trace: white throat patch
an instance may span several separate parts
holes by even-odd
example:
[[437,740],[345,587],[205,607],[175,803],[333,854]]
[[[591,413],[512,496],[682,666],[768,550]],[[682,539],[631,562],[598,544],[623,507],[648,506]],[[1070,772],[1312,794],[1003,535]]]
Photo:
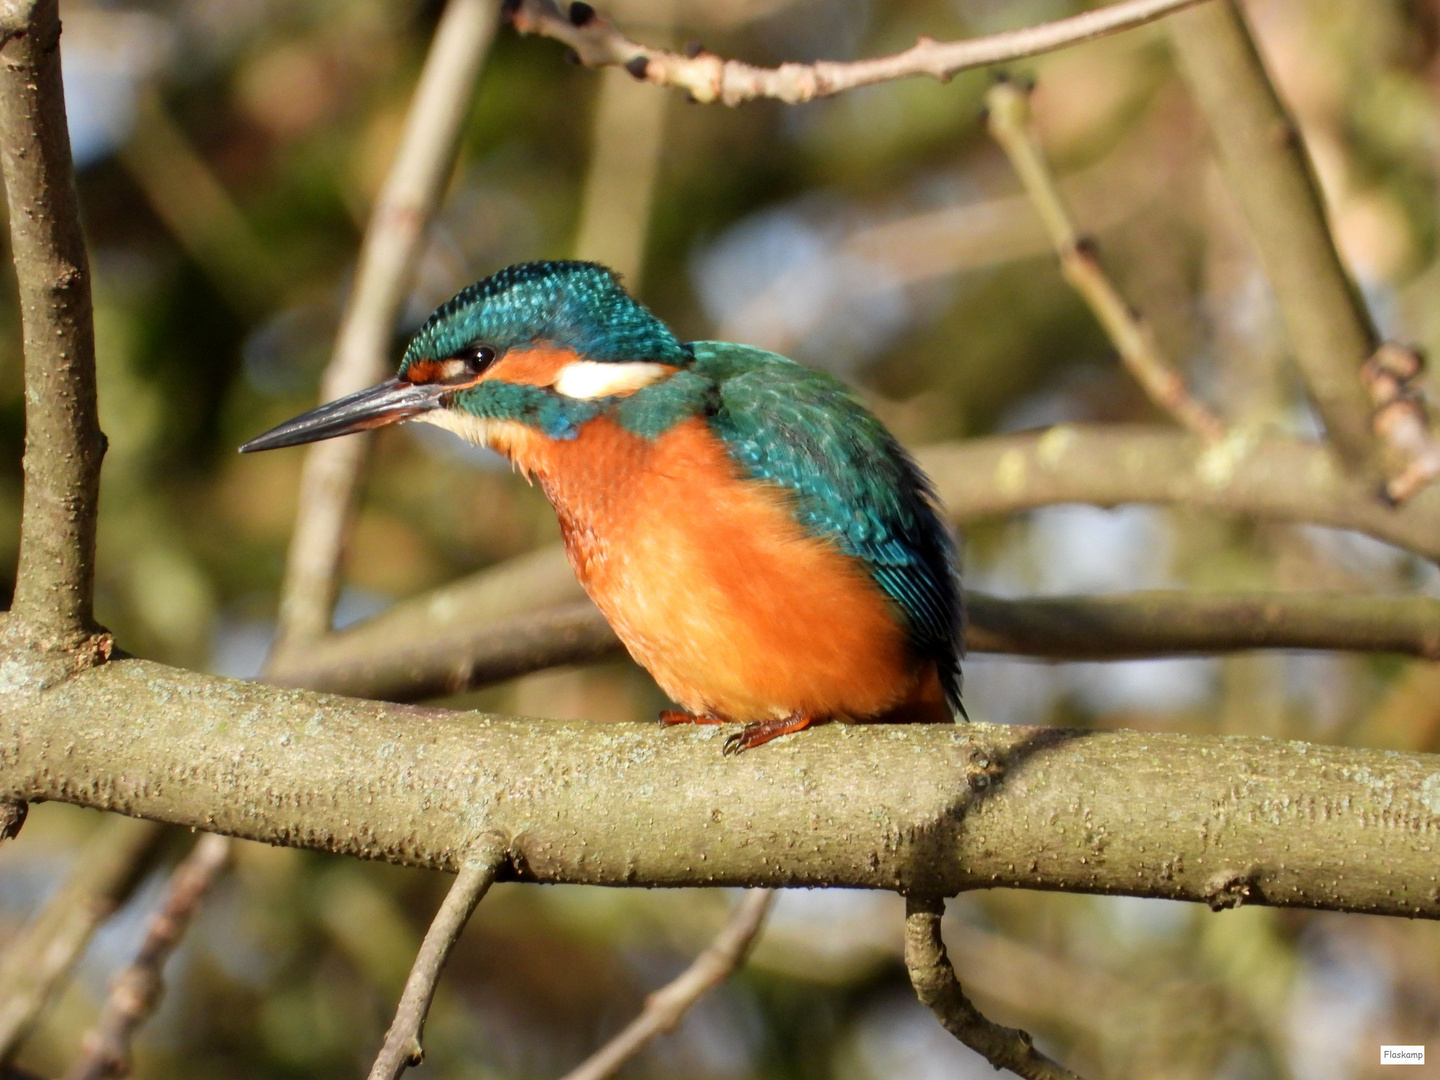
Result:
[[665,365],[651,362],[603,362],[587,360],[576,360],[561,368],[552,387],[556,392],[569,398],[587,400],[635,392],[666,377],[672,370]]

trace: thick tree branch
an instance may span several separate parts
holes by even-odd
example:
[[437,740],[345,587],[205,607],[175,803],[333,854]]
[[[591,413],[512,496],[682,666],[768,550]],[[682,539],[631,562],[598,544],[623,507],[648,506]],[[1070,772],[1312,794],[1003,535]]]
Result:
[[944,82],[961,71],[1024,58],[1148,23],[1199,0],[1125,0],[1100,9],[1048,23],[978,39],[944,43],[922,36],[912,48],[888,57],[851,62],[787,63],[771,70],[701,52],[693,56],[645,47],[628,39],[587,3],[572,4],[566,15],[553,0],[520,0],[512,3],[511,16],[517,31],[547,36],[568,45],[580,62],[590,66],[623,66],[635,77],[660,85],[684,89],[696,102],[734,105],[759,98],[775,98],[792,104],[830,96],[847,90],[916,75],[929,75]]
[[[497,0],[449,0],[439,23],[409,111],[395,161],[375,205],[362,247],[351,295],[321,387],[321,399],[330,400],[366,387],[385,376],[390,344],[428,228],[453,169],[476,82],[495,30]],[[282,592],[277,656],[330,631],[347,524],[370,437],[364,434],[318,443],[307,452],[301,483],[298,518],[292,538]]]
[[960,522],[1068,501],[1111,507],[1125,503],[1167,504],[1251,518],[1309,523],[1361,531],[1432,560],[1440,560],[1440,492],[1427,488],[1401,507],[1391,508],[1380,498],[1372,481],[1348,474],[1326,447],[1305,441],[1236,430],[1214,446],[1166,428],[1142,425],[1066,425],[1040,433],[1015,434],[918,448],[916,457],[932,478],[952,518]]
[[161,906],[151,918],[144,940],[134,961],[121,970],[112,981],[108,997],[95,1024],[82,1040],[79,1058],[66,1073],[66,1080],[104,1080],[129,1075],[131,1066],[131,1044],[136,1032],[157,1006],[164,988],[163,975],[165,964],[179,944],[204,899],[228,863],[233,845],[231,839],[213,834],[202,836],[172,873]]
[[744,964],[768,915],[774,896],[772,890],[758,889],[749,892],[741,899],[730,919],[718,935],[681,975],[648,997],[641,1013],[598,1051],[564,1076],[561,1080],[603,1080],[612,1075],[657,1037],[674,1029],[690,1008]]
[[1330,437],[1345,462],[1352,466],[1370,465],[1376,442],[1370,428],[1371,409],[1357,372],[1380,342],[1371,317],[1342,263],[1329,229],[1324,202],[1300,133],[1273,86],[1246,22],[1234,0],[1217,0],[1178,15],[1167,23],[1172,46],[1210,129],[1221,170],[1247,224],[1274,292],[1294,355]]
[[[93,319],[88,263],[73,176],[61,75],[58,0],[40,0],[30,5],[11,3],[4,8],[0,50],[0,164],[9,204],[12,251],[18,277],[25,360],[26,440],[20,550],[10,629],[49,649],[74,650],[94,634],[92,607],[97,497],[104,442],[96,411]],[[100,644],[79,652],[77,663],[92,662]]]
[[[1376,596],[1340,593],[1269,593],[1205,594],[1174,589],[1121,595],[1011,599],[967,592],[966,651],[1031,656],[1057,660],[1104,660],[1221,653],[1253,649],[1331,649],[1395,653],[1440,660],[1440,600],[1422,596]],[[400,607],[317,643],[272,683],[403,703],[443,696],[557,666],[601,661],[626,655],[622,645],[599,611],[587,600],[581,600],[494,622],[484,618],[427,623],[414,618],[414,606]],[[570,578],[568,566],[555,571]],[[464,589],[465,581],[445,589]]]
[[1030,122],[1029,92],[1006,80],[995,84],[986,95],[988,130],[1005,151],[1044,224],[1056,250],[1065,279],[1079,292],[1117,349],[1120,358],[1152,402],[1197,436],[1214,443],[1225,435],[1225,426],[1218,416],[1190,394],[1182,377],[1161,353],[1150,329],[1143,324],[1104,272],[1092,244],[1082,240],[1069,216]]
[[[153,822],[117,817],[104,820],[75,856],[75,866],[57,894],[48,901],[38,916],[8,945],[0,963],[0,1062],[8,1061],[21,1044],[53,992],[82,953],[94,931],[127,899],[165,832]],[[7,754],[14,748],[7,743]]]
[[948,957],[941,934],[941,920],[944,910],[944,898],[906,896],[905,960],[912,984],[921,1002],[931,1008],[942,1025],[964,1044],[983,1056],[997,1069],[1005,1068],[1028,1080],[1079,1080],[1078,1076],[1035,1049],[1031,1036],[1027,1032],[998,1025],[984,1017],[965,995]]
[[935,895],[993,886],[1160,896],[1227,906],[1252,902],[1440,918],[1435,866],[1440,850],[1440,757],[1236,738],[966,725],[826,726],[733,760],[720,754],[727,728],[523,720],[359,701],[197,675],[138,660],[114,660],[34,695],[10,698],[0,716],[0,797],[58,799],[254,839],[455,871],[475,836],[491,832],[510,840],[514,875],[526,880],[621,885],[856,886]]
[[469,918],[507,860],[506,844],[502,838],[490,835],[476,842],[468,852],[455,880],[427,932],[407,980],[395,1017],[388,1031],[382,1048],[369,1074],[369,1080],[397,1080],[408,1066],[420,1065],[424,1056],[421,1040],[424,1023],[444,965],[462,933]]

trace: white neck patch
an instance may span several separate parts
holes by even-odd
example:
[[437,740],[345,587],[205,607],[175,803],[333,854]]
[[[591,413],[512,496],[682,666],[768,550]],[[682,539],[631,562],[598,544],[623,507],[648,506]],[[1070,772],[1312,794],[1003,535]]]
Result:
[[569,398],[587,400],[635,392],[666,377],[672,371],[667,365],[651,362],[603,362],[587,360],[576,360],[561,368],[553,385],[556,392]]

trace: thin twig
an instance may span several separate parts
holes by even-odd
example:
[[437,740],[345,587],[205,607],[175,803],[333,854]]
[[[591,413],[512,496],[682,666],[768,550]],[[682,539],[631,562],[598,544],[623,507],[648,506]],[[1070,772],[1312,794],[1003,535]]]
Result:
[[[1181,590],[1160,590],[1109,596],[1003,598],[972,591],[967,594],[966,650],[975,653],[1000,653],[1058,660],[1113,660],[1162,656],[1209,655],[1255,649],[1321,649],[1390,653],[1440,660],[1440,601],[1429,597],[1326,593],[1199,593]],[[610,660],[624,655],[624,647],[601,613],[588,601],[577,601],[496,622],[483,618],[424,627],[386,612],[307,651],[273,683],[390,701],[415,701],[463,692],[553,667]]]
[[1373,425],[1375,432],[1391,458],[1390,474],[1384,485],[1384,496],[1395,505],[1403,503],[1440,477],[1440,442],[1432,430],[1427,404],[1418,383],[1424,364],[1418,351],[1387,342],[1361,367],[1361,378],[1375,406]]
[[14,1054],[52,994],[82,952],[96,928],[112,914],[130,894],[165,832],[157,823],[116,816],[105,819],[76,854],[75,867],[63,885],[28,926],[8,946],[0,961],[0,1064]]
[[1012,82],[1001,81],[992,86],[986,96],[988,131],[1004,149],[1043,222],[1055,248],[1066,280],[1080,293],[1116,347],[1123,362],[1152,401],[1190,431],[1211,443],[1224,437],[1225,426],[1218,416],[1191,395],[1182,377],[1162,354],[1150,329],[1134,313],[1100,266],[1093,244],[1081,238],[1071,220],[1033,130],[1028,92]]
[[774,895],[768,888],[747,891],[721,932],[680,976],[648,997],[641,1013],[599,1050],[564,1076],[561,1080],[602,1080],[610,1076],[660,1035],[672,1030],[695,1003],[744,964],[772,906]]
[[965,995],[949,960],[941,934],[942,898],[906,896],[905,962],[912,984],[921,1002],[930,1008],[944,1027],[963,1043],[980,1054],[997,1069],[1005,1068],[1028,1080],[1081,1080],[1077,1075],[1034,1048],[1032,1037],[1022,1030],[1003,1027],[985,1018]]
[[[477,79],[495,31],[497,0],[449,0],[438,26],[411,105],[395,160],[370,217],[348,305],[320,390],[325,401],[359,390],[383,377],[391,339],[430,222],[452,172]],[[289,551],[281,602],[277,655],[330,631],[344,539],[370,437],[358,435],[316,444],[307,453],[302,476],[298,516]]]
[[424,1055],[421,1039],[424,1023],[444,965],[460,936],[470,916],[508,858],[507,846],[499,837],[487,837],[473,846],[428,930],[406,982],[396,1014],[369,1074],[369,1080],[397,1080],[407,1067],[420,1064]]
[[151,918],[146,935],[134,961],[116,975],[98,1019],[82,1041],[79,1057],[65,1075],[65,1080],[107,1080],[128,1075],[131,1069],[131,1045],[134,1035],[158,1004],[164,989],[163,974],[165,964],[179,944],[201,904],[228,863],[234,842],[227,837],[206,833],[172,872],[161,906]]
[[1328,434],[1345,463],[1353,467],[1370,465],[1377,444],[1371,429],[1371,408],[1357,374],[1360,366],[1379,346],[1379,338],[1364,301],[1345,270],[1328,225],[1325,205],[1299,130],[1277,94],[1239,7],[1231,0],[1217,0],[1178,15],[1166,24],[1180,67],[1208,123],[1221,171],[1249,228],[1276,299],[1292,350]]
[[621,66],[638,79],[686,90],[695,102],[733,105],[759,98],[773,98],[794,104],[908,76],[927,75],[945,81],[964,70],[1015,60],[1140,26],[1200,0],[1123,0],[1104,8],[1044,24],[967,41],[941,42],[922,36],[912,48],[888,57],[850,62],[785,63],[771,70],[704,52],[692,56],[651,48],[629,40],[587,3],[573,3],[565,14],[553,0],[520,0],[510,9],[516,30],[546,36],[568,45],[580,62],[590,66]]
[[60,65],[58,0],[41,0],[29,5],[11,4],[5,12],[5,33],[0,36],[0,165],[9,204],[12,253],[18,279],[25,362],[26,441],[20,546],[12,626],[46,648],[72,651],[81,664],[103,661],[93,621],[94,550],[100,466],[105,444],[99,425],[95,393],[94,332],[89,270],[74,181]]

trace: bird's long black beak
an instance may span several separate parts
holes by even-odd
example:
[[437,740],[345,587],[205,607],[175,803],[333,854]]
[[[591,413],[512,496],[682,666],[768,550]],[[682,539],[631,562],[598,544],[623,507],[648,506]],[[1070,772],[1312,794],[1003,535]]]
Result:
[[360,392],[343,397],[292,419],[249,441],[239,448],[242,454],[304,444],[384,426],[407,419],[440,406],[442,395],[455,388],[437,384],[414,384],[393,378]]

